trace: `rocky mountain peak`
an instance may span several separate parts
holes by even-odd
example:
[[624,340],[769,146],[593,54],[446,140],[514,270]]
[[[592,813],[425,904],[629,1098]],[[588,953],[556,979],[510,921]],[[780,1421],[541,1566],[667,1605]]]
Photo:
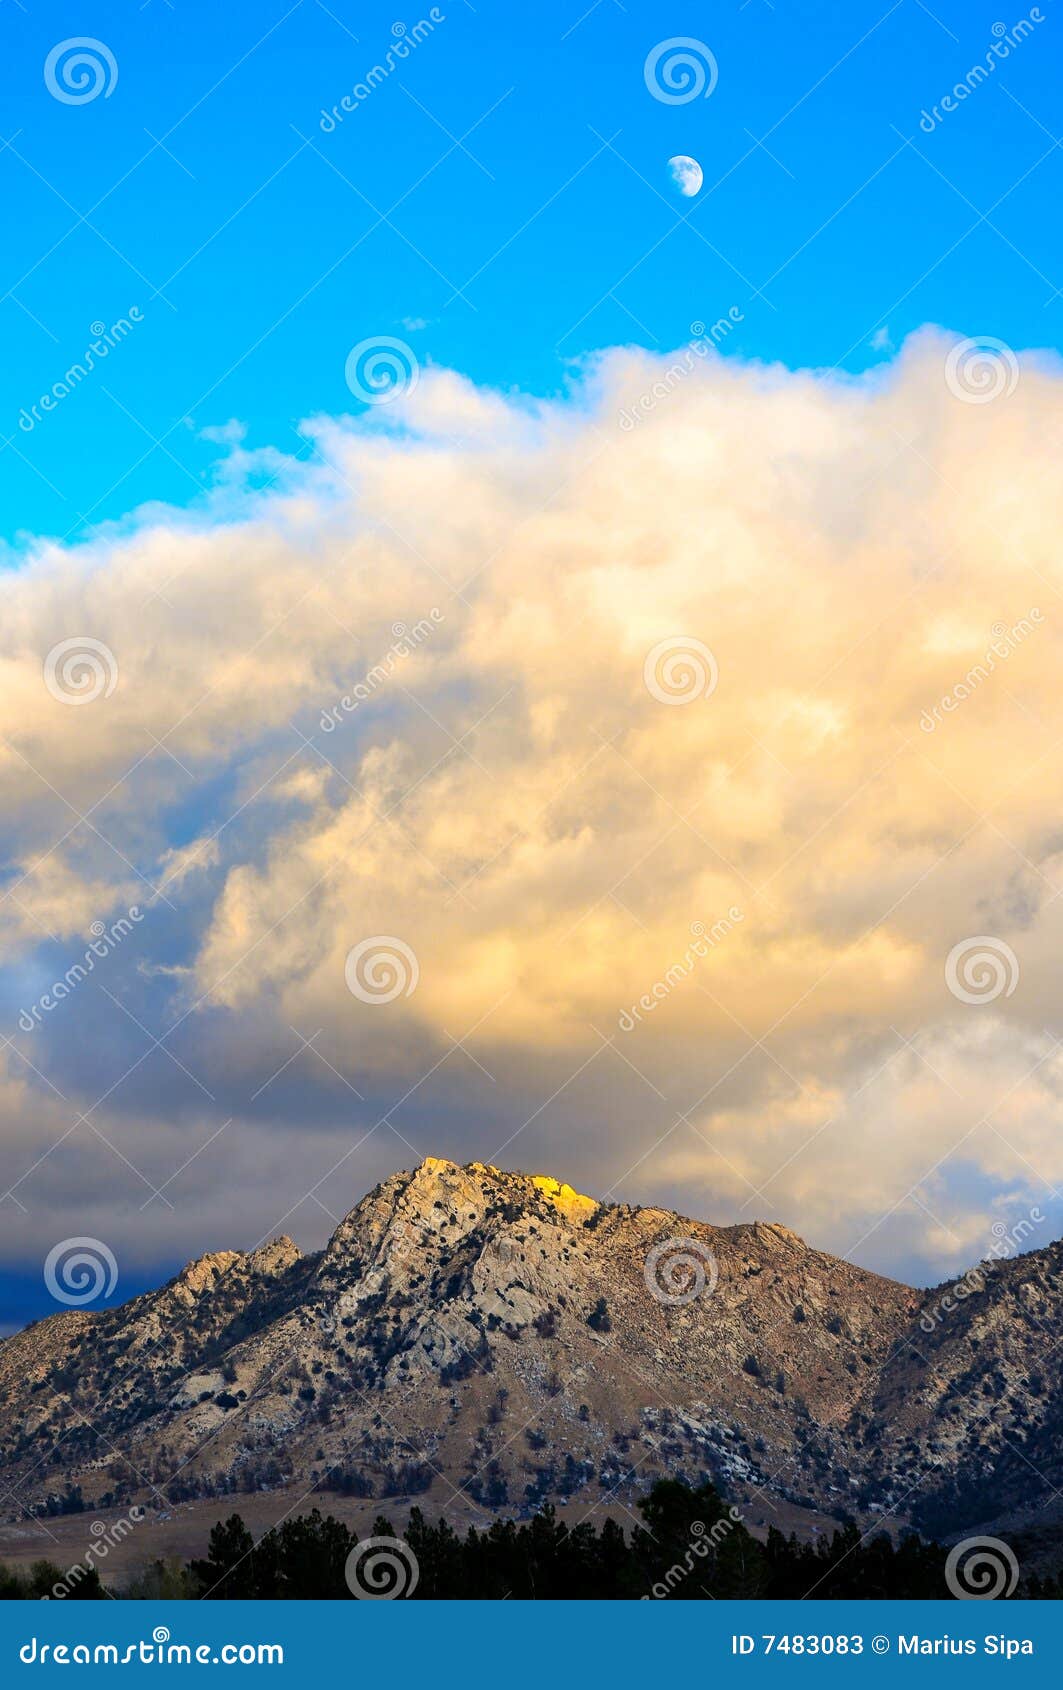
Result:
[[563,1214],[570,1220],[584,1221],[600,1207],[599,1203],[594,1199],[576,1192],[569,1184],[559,1182],[551,1176],[536,1175],[532,1177],[532,1184]]
[[300,1250],[288,1235],[280,1235],[260,1247],[245,1258],[248,1266],[254,1273],[263,1276],[270,1276],[282,1274],[302,1259]]
[[355,1204],[321,1253],[305,1256],[283,1235],[247,1254],[222,1250],[198,1257],[164,1288],[116,1309],[60,1313],[0,1345],[0,1456],[14,1490],[27,1483],[41,1506],[75,1484],[90,1503],[147,1501],[142,1474],[164,1495],[171,1478],[185,1498],[293,1485],[363,1497],[458,1495],[473,1509],[524,1511],[545,1500],[633,1498],[657,1476],[711,1477],[738,1498],[768,1497],[827,1516],[898,1506],[920,1475],[919,1502],[976,1521],[1029,1488],[1023,1450],[1051,1477],[1059,1466],[1063,1357],[1047,1339],[1063,1315],[1063,1247],[1053,1246],[986,1271],[979,1286],[920,1293],[812,1248],[781,1223],[754,1221],[721,1228],[663,1209],[601,1203],[552,1176],[432,1157],[386,1180]]
[[245,1259],[239,1251],[223,1250],[206,1254],[188,1263],[177,1276],[174,1289],[186,1292],[192,1297],[213,1290],[219,1279],[237,1263]]
[[499,1200],[526,1204],[532,1211],[538,1208],[537,1196],[545,1197],[561,1214],[580,1222],[599,1207],[597,1200],[577,1192],[569,1185],[549,1175],[502,1171],[493,1165],[474,1161],[464,1165],[429,1155],[409,1177],[407,1189],[411,1200],[422,1205],[428,1200],[434,1204],[442,1195],[452,1199],[466,1198],[476,1206],[489,1206]]

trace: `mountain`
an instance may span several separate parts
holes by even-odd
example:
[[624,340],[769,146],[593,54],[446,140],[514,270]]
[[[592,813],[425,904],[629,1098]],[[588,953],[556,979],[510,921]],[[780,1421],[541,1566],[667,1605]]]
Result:
[[1063,1410],[1060,1393],[1063,1370],[1063,1243],[1058,1242],[1013,1259],[988,1262],[949,1285],[924,1294],[918,1323],[896,1347],[854,1419],[859,1451],[879,1504],[902,1508],[923,1531],[944,1536],[977,1522],[1011,1528],[1063,1521]]
[[380,1184],[343,1220],[323,1252],[305,1256],[283,1236],[250,1254],[225,1251],[195,1260],[163,1288],[108,1311],[63,1311],[0,1343],[0,1459],[8,1517],[80,1506],[167,1508],[192,1498],[281,1490],[295,1502],[313,1489],[363,1498],[418,1498],[422,1508],[521,1513],[549,1501],[628,1508],[661,1475],[714,1479],[739,1505],[774,1523],[883,1515],[948,1534],[990,1518],[1019,1517],[1063,1487],[1060,1395],[1063,1244],[986,1268],[979,1283],[919,1292],[811,1248],[780,1224],[714,1227],[665,1210],[599,1203],[550,1178],[431,1159]]

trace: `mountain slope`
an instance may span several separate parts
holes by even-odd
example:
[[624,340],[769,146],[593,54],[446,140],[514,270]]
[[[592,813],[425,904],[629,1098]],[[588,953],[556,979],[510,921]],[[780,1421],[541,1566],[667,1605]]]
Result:
[[873,1489],[884,1504],[895,1505],[910,1492],[906,1510],[925,1531],[942,1534],[984,1521],[1042,1519],[1045,1505],[1056,1500],[1063,1484],[1063,1242],[1015,1258],[986,1264],[954,1284],[926,1293],[920,1320],[895,1349],[868,1399],[858,1449],[866,1468],[877,1476]]
[[[958,1477],[971,1476],[971,1438],[998,1470],[1006,1435],[1024,1427],[1058,1452],[1058,1361],[1045,1372],[1043,1410],[1033,1414],[1024,1380],[1059,1311],[1061,1245],[994,1270],[981,1309],[973,1299],[927,1335],[919,1324],[930,1297],[812,1249],[782,1226],[756,1223],[719,1229],[663,1210],[599,1204],[550,1179],[428,1159],[412,1173],[395,1174],[357,1204],[321,1253],[305,1257],[283,1237],[248,1256],[228,1251],[199,1259],[163,1288],[111,1311],[61,1313],[0,1344],[0,1460],[9,1492],[31,1510],[51,1506],[74,1485],[93,1506],[155,1502],[299,1485],[374,1497],[422,1495],[437,1508],[470,1501],[484,1510],[520,1511],[544,1500],[629,1501],[663,1473],[715,1477],[737,1498],[785,1499],[825,1515],[892,1506],[909,1518],[912,1501],[955,1509]],[[977,1484],[958,1500],[973,1518],[988,1512]],[[989,1405],[995,1410],[975,1429],[970,1399]]]

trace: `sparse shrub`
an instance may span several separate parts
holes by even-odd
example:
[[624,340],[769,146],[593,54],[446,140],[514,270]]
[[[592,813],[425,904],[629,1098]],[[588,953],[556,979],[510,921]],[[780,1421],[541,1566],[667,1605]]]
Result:
[[587,1324],[596,1332],[605,1333],[611,1330],[612,1324],[605,1298],[600,1296],[587,1319]]

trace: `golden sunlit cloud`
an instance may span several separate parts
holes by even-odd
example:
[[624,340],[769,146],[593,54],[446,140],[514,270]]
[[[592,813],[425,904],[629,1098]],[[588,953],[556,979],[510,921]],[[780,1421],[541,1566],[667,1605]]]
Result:
[[[320,1029],[317,1048],[341,1077],[406,1090],[465,1039],[472,1060],[448,1058],[445,1141],[424,1148],[486,1159],[556,1089],[554,1172],[586,1189],[681,1196],[697,1211],[754,1209],[852,1246],[883,1212],[920,1191],[935,1217],[913,1222],[930,1254],[962,1253],[998,1195],[1063,1177],[1063,1140],[1044,1126],[1055,1105],[1053,1035],[1058,1009],[1061,761],[1055,707],[1061,651],[1063,490],[1054,469],[1063,377],[1047,357],[1014,361],[991,394],[966,391],[951,337],[925,330],[865,380],[745,365],[709,353],[668,359],[622,350],[603,356],[564,402],[532,402],[481,391],[449,372],[426,370],[409,397],[359,421],[314,419],[310,465],[276,464],[276,486],[194,519],[148,513],[130,528],[74,550],[48,545],[0,583],[9,638],[0,681],[0,776],[17,862],[1,919],[9,948],[76,936],[135,900],[190,902],[188,967],[170,982],[192,1026],[223,1017],[230,1049],[259,1050],[265,1027]],[[117,684],[76,708],[44,685],[47,656],[60,641],[89,636],[114,656]],[[962,941],[991,939],[1017,961],[1012,987],[950,990],[945,961]],[[344,975],[350,950],[370,938],[395,942],[360,997]],[[957,1143],[979,1191],[960,1194],[936,1165]],[[483,1126],[484,1069],[495,1088]]]

